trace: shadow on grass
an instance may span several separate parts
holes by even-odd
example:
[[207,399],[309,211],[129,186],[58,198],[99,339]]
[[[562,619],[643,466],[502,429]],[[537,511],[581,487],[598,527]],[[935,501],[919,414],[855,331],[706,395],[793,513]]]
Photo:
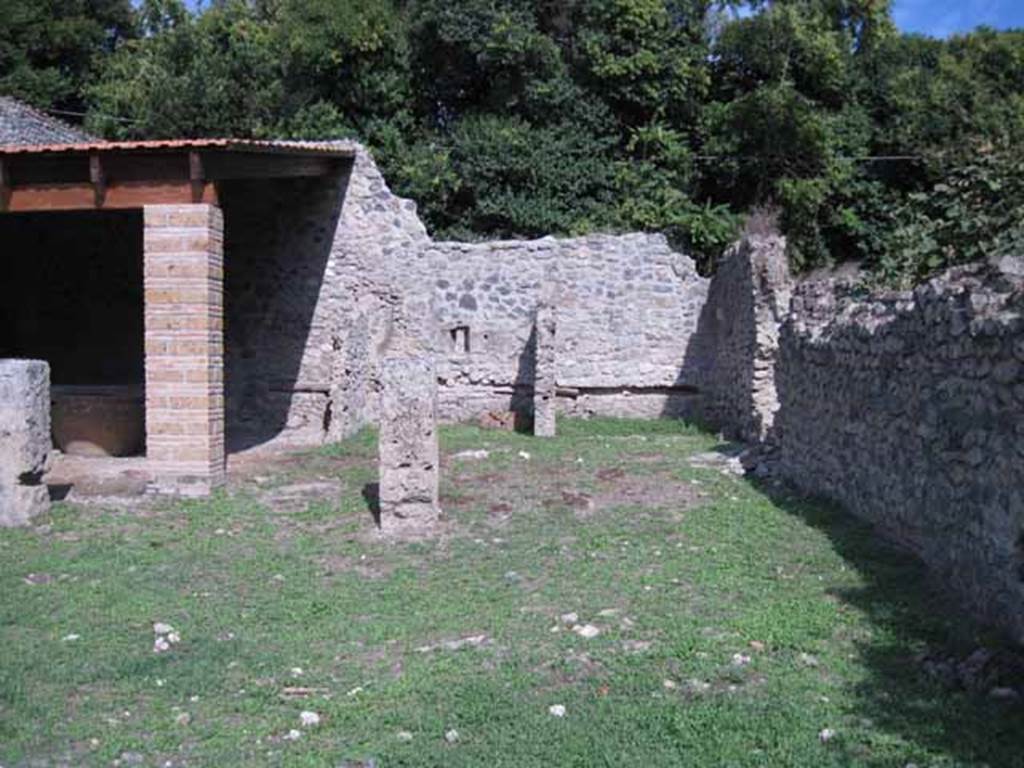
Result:
[[931,578],[916,556],[886,541],[870,526],[848,514],[831,502],[809,499],[788,488],[772,482],[753,480],[753,485],[784,510],[826,534],[838,554],[862,577],[863,588],[834,590],[835,598],[865,614],[873,628],[870,637],[855,642],[868,676],[853,692],[858,709],[856,715],[923,751],[945,753],[961,764],[1000,766],[1024,766],[1024,704],[998,701],[981,694],[946,688],[927,676],[920,659],[923,653],[962,659],[981,645],[992,646],[999,643],[998,636],[973,622]]
[[380,529],[381,523],[380,490],[380,484],[375,482],[365,484],[362,490],[362,496],[375,525]]

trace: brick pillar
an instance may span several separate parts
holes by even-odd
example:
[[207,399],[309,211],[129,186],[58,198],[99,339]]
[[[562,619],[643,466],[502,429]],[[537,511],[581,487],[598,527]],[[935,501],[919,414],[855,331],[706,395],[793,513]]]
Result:
[[147,459],[155,476],[158,490],[202,495],[225,481],[223,337],[223,217],[219,207],[208,205],[160,205],[144,207],[145,346]]

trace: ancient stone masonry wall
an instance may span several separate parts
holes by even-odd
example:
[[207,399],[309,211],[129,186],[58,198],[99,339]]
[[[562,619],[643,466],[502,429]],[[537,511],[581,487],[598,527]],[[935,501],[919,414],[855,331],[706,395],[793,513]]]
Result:
[[414,260],[427,236],[411,202],[393,196],[368,153],[356,144],[356,156],[350,167],[336,177],[288,182],[238,183],[226,188],[223,193],[227,225],[227,332],[228,426],[238,448],[277,438],[307,444],[351,434],[376,418],[379,382],[377,345],[386,340],[392,321],[392,308],[401,292],[395,278],[406,262]]
[[440,412],[445,420],[466,419],[488,409],[528,408],[533,386],[535,351],[534,320],[543,292],[557,286],[557,377],[560,410],[582,415],[597,414],[652,417],[684,414],[691,403],[699,361],[687,361],[686,350],[707,294],[707,281],[698,275],[690,258],[673,250],[661,235],[632,234],[619,236],[599,235],[581,238],[479,243],[432,243],[427,246],[424,279],[434,288],[433,306],[440,324],[442,345],[438,372],[442,383]]
[[784,238],[772,236],[747,236],[727,252],[711,282],[707,301],[702,310],[698,332],[692,341],[690,354],[700,363],[700,395],[695,414],[705,424],[742,440],[759,441],[768,436],[778,404],[774,378],[780,325],[788,312],[792,285],[787,266]]
[[1024,279],[1005,274],[988,273],[980,269],[954,269],[911,292],[882,294],[858,300],[842,287],[829,283],[805,283],[795,294],[791,313],[782,328],[776,382],[781,406],[775,420],[782,475],[806,491],[835,499],[850,511],[915,549],[977,615],[999,625],[1024,642]]
[[706,296],[708,282],[696,274],[691,258],[672,250],[661,235],[634,235],[476,243],[431,242],[412,202],[394,196],[367,152],[357,145],[353,166],[339,178],[256,188],[251,184],[225,189],[223,197],[227,227],[228,432],[244,436],[240,447],[275,437],[303,443],[344,437],[379,418],[380,362],[388,352],[433,352],[437,365],[441,419],[450,421],[472,418],[489,410],[531,410],[535,352],[534,319],[543,291],[558,288],[558,400],[562,411],[654,417],[683,414],[692,405],[696,365],[685,353]]

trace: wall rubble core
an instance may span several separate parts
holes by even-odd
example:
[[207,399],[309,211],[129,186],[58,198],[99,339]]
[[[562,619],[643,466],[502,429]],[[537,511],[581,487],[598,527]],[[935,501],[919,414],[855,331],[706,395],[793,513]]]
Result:
[[778,420],[781,472],[804,491],[829,497],[915,551],[977,616],[1008,631],[1019,642],[1024,642],[1024,288],[1024,280],[994,273],[982,268],[952,269],[910,292],[889,293],[856,300],[835,283],[801,286],[782,331],[777,379],[780,401]]
[[24,525],[49,508],[49,495],[47,487],[42,481],[52,446],[50,428],[50,369],[45,361],[4,359],[0,361],[0,527]]

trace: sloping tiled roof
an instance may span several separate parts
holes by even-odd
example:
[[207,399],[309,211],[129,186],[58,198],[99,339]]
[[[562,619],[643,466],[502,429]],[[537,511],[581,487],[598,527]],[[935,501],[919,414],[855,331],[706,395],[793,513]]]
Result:
[[263,152],[288,154],[353,156],[356,152],[354,145],[349,142],[337,141],[275,141],[225,138],[207,138],[203,139],[184,139],[106,142],[95,140],[89,140],[67,143],[5,145],[0,141],[0,154],[72,154],[114,152],[143,152],[184,149],[219,149],[244,152]]
[[0,146],[9,145],[30,145],[85,142],[98,142],[96,138],[64,122],[51,117],[11,97],[0,96]]

